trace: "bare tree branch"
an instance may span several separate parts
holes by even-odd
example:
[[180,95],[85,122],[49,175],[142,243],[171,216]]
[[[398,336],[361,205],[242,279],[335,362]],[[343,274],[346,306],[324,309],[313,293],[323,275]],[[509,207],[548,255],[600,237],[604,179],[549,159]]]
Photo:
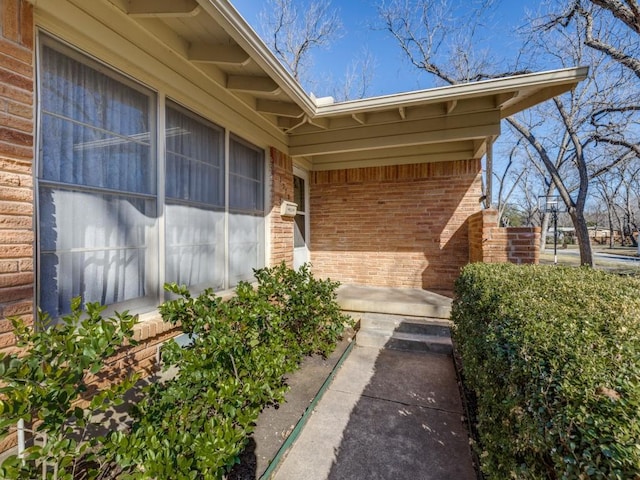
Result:
[[302,81],[309,70],[312,52],[316,49],[326,47],[340,36],[342,26],[337,10],[332,10],[330,0],[317,0],[307,4],[304,12],[300,12],[293,0],[269,0],[261,15],[261,25],[267,42],[276,55],[291,72],[296,80]]
[[[562,13],[553,15],[537,29],[544,31],[552,30],[558,26],[565,28],[573,21],[580,17],[585,21],[584,38],[584,44],[607,55],[627,68],[640,78],[640,59],[632,52],[625,51],[622,47],[619,47],[595,34],[594,30],[596,9],[610,14],[629,30],[631,36],[640,35],[640,5],[637,0],[578,0],[572,0],[567,9]],[[632,39],[629,44],[637,45],[638,39]],[[618,45],[623,44],[618,37]]]
[[616,0],[589,0],[594,4],[610,12],[615,17],[624,23],[625,25],[638,34],[640,34],[640,4],[635,0],[626,0],[623,2]]

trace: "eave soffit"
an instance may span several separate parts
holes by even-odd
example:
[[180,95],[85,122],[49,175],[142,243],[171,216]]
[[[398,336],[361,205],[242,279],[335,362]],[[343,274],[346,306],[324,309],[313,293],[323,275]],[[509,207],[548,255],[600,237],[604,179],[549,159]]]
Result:
[[[304,141],[311,142],[335,133],[353,148],[364,148],[378,140],[370,140],[379,129],[389,127],[391,131],[412,131],[418,126],[438,125],[429,119],[447,119],[444,123],[460,130],[463,140],[469,139],[466,117],[473,114],[485,114],[493,123],[570,90],[586,77],[588,68],[578,67],[516,76],[336,103],[329,98],[318,99],[306,93],[228,0],[100,0],[112,4],[165,46],[216,82],[289,138],[293,155],[318,155],[323,141],[310,148],[303,148]],[[483,134],[496,135],[495,128],[487,133],[487,122],[480,120],[478,138]],[[416,138],[406,136],[411,146]],[[383,142],[382,149],[393,146]],[[436,132],[442,129],[424,131]]]

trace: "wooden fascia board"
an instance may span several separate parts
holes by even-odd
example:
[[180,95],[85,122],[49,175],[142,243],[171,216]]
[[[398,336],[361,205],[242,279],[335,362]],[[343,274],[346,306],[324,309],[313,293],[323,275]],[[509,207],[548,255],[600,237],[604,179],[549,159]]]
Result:
[[417,121],[404,121],[394,125],[380,125],[348,129],[340,131],[329,131],[295,135],[291,135],[289,153],[294,156],[309,155],[316,155],[372,149],[388,148],[441,142],[473,139],[486,137],[500,134],[500,124],[499,111],[495,112],[464,116],[455,122],[446,121],[451,117],[444,119],[433,119]]
[[317,108],[316,116],[330,116],[344,114],[365,113],[373,111],[432,104],[439,104],[486,96],[493,96],[516,91],[543,89],[561,85],[565,91],[569,90],[585,78],[588,72],[588,67],[575,67],[557,70],[531,73],[517,76],[494,79],[471,83],[448,86],[431,89],[383,96],[338,103]]
[[196,0],[128,0],[128,6],[127,13],[132,16],[141,17],[188,17],[197,15],[200,10],[200,6]]

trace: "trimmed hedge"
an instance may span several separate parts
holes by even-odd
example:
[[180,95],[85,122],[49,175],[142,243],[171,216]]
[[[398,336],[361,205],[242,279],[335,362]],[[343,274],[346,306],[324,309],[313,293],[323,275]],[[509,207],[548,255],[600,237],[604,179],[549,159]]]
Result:
[[178,297],[159,307],[164,319],[180,326],[193,339],[190,346],[182,348],[173,340],[164,345],[162,352],[164,369],[177,368],[178,374],[168,381],[152,383],[145,391],[145,397],[131,410],[134,421],[130,431],[112,433],[108,447],[113,459],[126,472],[119,478],[142,479],[203,479],[224,480],[231,468],[239,461],[260,412],[267,405],[282,402],[288,387],[285,382],[287,374],[296,370],[304,357],[313,354],[329,355],[347,327],[353,324],[352,320],[341,312],[336,300],[337,281],[314,279],[307,264],[294,271],[282,263],[277,267],[254,270],[257,286],[242,281],[236,288],[236,296],[224,302],[209,289],[194,298],[185,287],[172,284],[164,287]]
[[482,470],[488,478],[548,479],[640,479],[640,280],[582,268],[473,264],[466,266],[456,284],[456,298],[453,305],[454,336],[463,362],[465,384],[477,394],[477,418],[480,444],[479,449]]

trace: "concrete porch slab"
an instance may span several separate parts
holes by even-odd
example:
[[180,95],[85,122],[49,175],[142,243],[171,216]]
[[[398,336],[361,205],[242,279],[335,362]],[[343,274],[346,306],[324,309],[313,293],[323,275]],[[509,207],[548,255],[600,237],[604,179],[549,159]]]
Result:
[[337,289],[337,300],[343,310],[347,312],[371,312],[395,315],[449,319],[452,300],[445,296],[425,290],[406,288],[378,287],[344,284]]

